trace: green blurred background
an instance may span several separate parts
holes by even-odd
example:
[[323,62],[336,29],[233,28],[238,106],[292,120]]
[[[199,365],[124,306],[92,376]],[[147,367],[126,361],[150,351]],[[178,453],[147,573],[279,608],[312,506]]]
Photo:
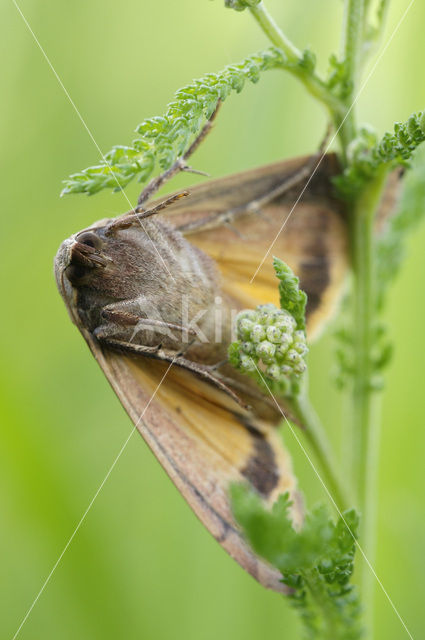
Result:
[[[123,212],[128,207],[121,194],[102,193],[93,198],[80,196],[58,197],[63,177],[97,161],[99,155],[11,0],[0,3],[2,117],[0,121],[1,201],[1,316],[0,573],[0,637],[12,638],[21,621],[92,498],[132,427],[75,328],[71,325],[53,280],[52,259],[62,239],[99,218]],[[229,558],[201,526],[139,437],[133,437],[20,633],[22,639],[214,639],[299,638],[300,628],[288,606],[278,595],[264,591]],[[146,116],[162,114],[175,89],[206,72],[217,70],[268,44],[249,16],[225,10],[220,0],[88,1],[22,0],[20,6],[102,150],[131,141],[133,128]],[[415,638],[421,637],[424,624],[423,577],[425,573],[424,534],[424,332],[424,258],[425,227],[412,237],[405,266],[392,294],[388,318],[397,347],[384,396],[380,484],[378,548],[376,570]],[[195,166],[216,176],[315,150],[325,131],[325,115],[293,79],[280,72],[267,72],[260,82],[226,101],[214,132],[195,157]],[[425,86],[423,81],[425,4],[416,1],[370,79],[359,101],[360,120],[368,120],[382,133],[394,123],[425,107]],[[339,0],[269,0],[269,7],[299,46],[312,45],[325,69],[328,52],[338,49],[342,4]],[[347,410],[330,383],[332,341],[327,336],[311,350],[312,384],[316,405],[337,440]],[[391,640],[408,637],[381,591],[377,589],[377,637]],[[288,432],[286,437],[310,504],[326,499]],[[408,4],[408,0],[393,0],[386,34],[388,38]],[[126,192],[134,202],[138,185],[132,185]]]

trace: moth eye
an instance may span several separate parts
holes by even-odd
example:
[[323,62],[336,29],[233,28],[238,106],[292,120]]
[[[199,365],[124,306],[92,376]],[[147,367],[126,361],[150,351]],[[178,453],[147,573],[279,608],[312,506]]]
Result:
[[81,265],[77,265],[71,264],[65,270],[65,274],[68,279],[71,283],[71,284],[75,284],[79,282],[87,273],[87,269]]
[[95,249],[100,249],[102,245],[102,242],[98,236],[92,232],[88,231],[82,233],[78,235],[76,239],[78,243],[87,245]]

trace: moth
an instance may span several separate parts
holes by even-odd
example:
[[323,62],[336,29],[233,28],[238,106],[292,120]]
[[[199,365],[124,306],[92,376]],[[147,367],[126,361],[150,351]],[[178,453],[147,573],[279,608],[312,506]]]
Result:
[[[289,491],[293,500],[292,517],[296,525],[302,522],[302,506],[288,453],[284,447],[277,426],[286,410],[283,403],[278,411],[273,400],[228,365],[227,354],[235,312],[267,302],[279,306],[277,281],[272,266],[272,254],[282,257],[300,278],[300,286],[307,294],[307,337],[312,341],[336,307],[345,283],[348,261],[347,219],[343,204],[335,198],[331,180],[340,170],[335,154],[325,155],[312,176],[317,156],[280,162],[195,186],[184,199],[178,194],[146,204],[151,194],[175,172],[184,168],[189,151],[176,167],[152,181],[144,191],[136,209],[117,218],[101,220],[63,242],[55,258],[55,274],[58,287],[70,315],[140,434],[200,520],[228,553],[263,586],[284,592],[280,574],[252,553],[232,518],[227,491],[232,482],[248,482],[271,504],[281,492]],[[290,212],[302,189],[303,195],[291,216]],[[252,275],[267,256],[253,281]]]

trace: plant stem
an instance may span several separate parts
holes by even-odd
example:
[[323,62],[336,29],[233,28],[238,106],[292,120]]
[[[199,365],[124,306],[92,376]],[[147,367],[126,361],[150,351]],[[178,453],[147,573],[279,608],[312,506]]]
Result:
[[[371,405],[371,427],[369,431],[366,447],[366,454],[367,458],[366,467],[365,486],[367,493],[364,498],[363,525],[362,534],[363,548],[367,550],[367,556],[370,563],[374,566],[376,558],[376,537],[378,494],[378,473],[380,429],[381,422],[380,417],[380,397],[374,393]],[[369,567],[363,562],[361,578],[361,585],[363,600],[366,604],[365,617],[365,626],[368,631],[370,638],[374,638],[374,605],[375,579]]]
[[272,43],[284,52],[287,59],[284,68],[301,80],[309,92],[326,106],[333,117],[338,113],[341,118],[344,111],[344,105],[337,97],[333,95],[324,82],[314,71],[308,70],[302,65],[303,57],[300,51],[289,39],[278,26],[262,2],[257,5],[249,8],[251,13],[263,31]]
[[345,108],[343,113],[336,113],[335,121],[341,142],[344,160],[346,161],[346,155],[348,144],[355,138],[356,134],[355,111],[353,107],[361,60],[362,41],[364,30],[363,22],[364,0],[345,0],[343,38],[342,44],[345,69],[345,84],[343,97]]
[[321,640],[337,640],[338,636],[336,635],[338,632],[335,626],[334,617],[335,612],[332,605],[333,604],[329,598],[328,594],[323,592],[323,584],[320,580],[318,581],[316,576],[313,571],[308,572],[303,575],[304,581],[318,610],[322,615],[323,625],[319,632]]
[[373,249],[374,217],[387,178],[387,168],[383,167],[376,178],[366,188],[352,210],[352,255],[354,278],[353,288],[354,334],[355,358],[353,378],[353,436],[354,484],[357,488],[359,504],[363,506],[366,492],[365,483],[365,474],[367,467],[367,439],[371,421],[372,409],[371,400],[375,393],[372,386],[373,365],[371,355],[373,350],[376,306],[374,296],[374,270]]
[[287,57],[288,61],[294,64],[298,63],[301,58],[301,52],[287,37],[273,19],[262,2],[257,5],[249,8],[252,14],[264,32],[273,44],[281,49]]
[[363,209],[359,203],[355,208],[354,212],[352,236],[353,246],[353,269],[354,273],[353,294],[355,364],[353,377],[352,452],[353,463],[352,467],[353,475],[353,485],[356,489],[358,504],[362,503],[364,461],[363,457],[367,432],[370,424],[371,374],[370,352],[372,347],[371,324],[373,312],[372,283],[372,231],[373,225],[369,210]]
[[363,30],[363,16],[364,0],[345,0],[345,19],[344,40],[343,44],[344,52],[344,60],[347,78],[349,81],[347,100],[351,102],[357,83],[360,65]]
[[317,414],[309,401],[307,394],[304,392],[296,396],[290,406],[303,427],[303,434],[321,467],[324,477],[324,483],[332,498],[340,510],[345,510],[350,506],[351,502],[349,493],[346,484],[337,470],[337,466],[325,431]]
[[[373,248],[374,218],[386,182],[387,170],[384,166],[377,177],[367,187],[355,205],[352,214],[352,254],[354,278],[353,293],[355,363],[354,365],[352,401],[352,425],[353,485],[357,490],[357,500],[362,516],[362,523],[360,537],[366,555],[372,564],[375,544],[375,524],[379,421],[376,416],[378,396],[373,387],[373,363],[371,354],[373,349],[376,307],[374,295],[374,271]],[[369,628],[372,623],[372,612],[373,576],[367,564],[362,564],[362,592],[368,607]]]

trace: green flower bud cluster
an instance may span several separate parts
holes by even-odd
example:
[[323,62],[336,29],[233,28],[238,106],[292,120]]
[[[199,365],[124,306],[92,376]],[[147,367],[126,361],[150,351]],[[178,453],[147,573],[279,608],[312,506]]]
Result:
[[294,376],[300,376],[306,369],[305,357],[308,351],[306,343],[305,332],[297,329],[297,322],[288,311],[279,309],[273,304],[259,305],[255,310],[242,311],[236,318],[237,343],[238,369],[246,373],[255,373],[257,367],[268,377],[276,381],[286,383],[288,378]]

